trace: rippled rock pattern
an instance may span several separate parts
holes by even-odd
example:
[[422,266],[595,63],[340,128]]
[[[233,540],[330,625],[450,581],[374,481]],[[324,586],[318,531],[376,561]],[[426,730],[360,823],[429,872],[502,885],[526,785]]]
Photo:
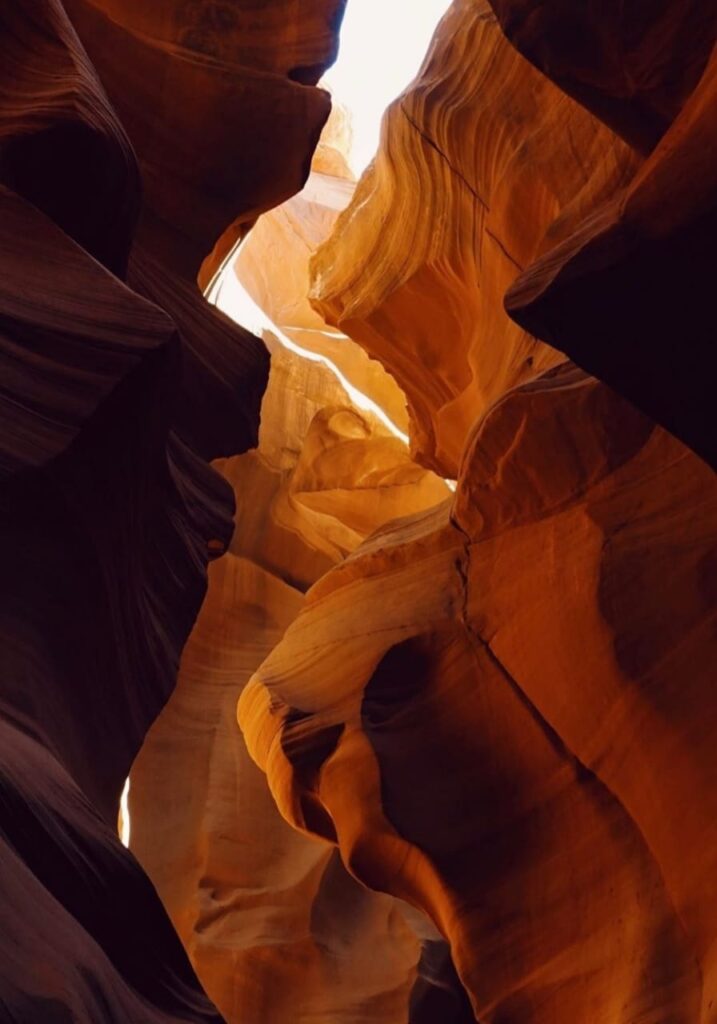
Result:
[[345,0],[328,0],[308,5],[292,0],[275,0],[262,4],[260,16],[255,2],[211,3],[206,0],[133,0],[67,0],[66,6],[138,155],[145,200],[130,270],[130,282],[137,291],[166,308],[182,331],[184,342],[184,379],[177,424],[184,438],[207,459],[238,453],[256,443],[255,427],[267,373],[266,352],[250,335],[216,311],[208,313],[196,287],[197,267],[203,262],[200,285],[207,286],[234,244],[259,214],[301,189],[330,106],[329,94],[313,86],[335,55],[338,27]]
[[[291,1020],[301,1024],[349,1024],[357,1019],[391,1024],[407,1015],[421,955],[421,939],[427,936],[443,951],[442,969],[450,968],[450,958],[435,927],[392,897],[369,890],[349,874],[333,845],[294,830],[281,817],[263,774],[251,760],[236,724],[236,702],[242,688],[302,609],[306,589],[345,557],[373,530],[396,517],[434,506],[450,492],[442,481],[411,461],[405,445],[371,412],[355,408],[335,375],[321,363],[301,358],[267,335],[273,359],[269,386],[264,397],[258,450],[214,464],[235,490],[238,527],[227,554],[211,567],[208,596],[184,654],[176,691],[152,729],[133,767],[131,793],[132,849],[153,880],[206,989],[229,1022]],[[252,260],[237,260],[236,274],[262,270],[260,298],[278,296],[272,309],[286,334],[302,341],[303,306],[294,314],[285,282],[306,279],[309,252],[302,246],[284,248],[283,259],[261,264],[256,254],[289,215],[282,207],[254,242]],[[302,223],[312,223],[312,202],[304,192]],[[346,365],[362,365],[346,338]],[[314,230],[319,231],[325,206],[318,203]]]
[[[306,117],[295,116],[279,174],[261,157],[261,197],[243,181],[230,183],[232,153],[221,153],[225,116],[216,91],[202,94],[207,81],[225,82],[239,55],[238,42],[224,33],[227,67],[193,57],[167,34],[171,5],[119,4],[108,10],[51,0],[0,3],[0,420],[0,512],[4,571],[0,607],[3,677],[0,693],[0,856],[1,860],[0,1017],[41,1024],[63,1021],[219,1022],[220,1017],[204,994],[156,892],[115,832],[120,791],[145,734],[174,688],[181,651],[205,594],[207,561],[225,549],[231,537],[232,489],[197,455],[244,451],[255,439],[269,360],[261,342],[205,306],[193,281],[204,257],[233,218],[279,200],[297,187],[329,106],[324,94],[300,85]],[[302,25],[296,5],[282,4],[275,15],[295,40],[297,68],[331,59],[341,4],[325,5]],[[243,95],[258,128],[276,106],[276,86],[269,76],[260,109]],[[188,244],[162,251],[163,217]],[[228,397],[239,418],[229,437],[221,430]],[[202,21],[211,4],[184,4],[185,13]],[[193,180],[176,175],[183,145]],[[259,36],[253,40],[258,53],[283,42]],[[181,91],[194,91],[195,130]],[[224,159],[226,188],[215,190],[214,174]],[[186,373],[199,349],[205,375]],[[161,126],[172,133],[172,146],[162,150]],[[198,136],[216,134],[214,152]]]
[[472,999],[477,1020],[588,1020],[613,1024],[646,1019],[692,1022],[713,1019],[715,908],[708,894],[717,852],[710,825],[716,780],[714,670],[717,486],[699,459],[606,388],[567,365],[511,392],[480,421],[467,447],[455,500],[382,529],[308,591],[304,609],[243,691],[238,712],[250,753],[265,771],[280,810],[289,823],[337,842],[343,861],[364,883],[423,909],[449,941],[459,974]]
[[[420,909],[445,938],[472,1010],[456,999],[453,1009],[481,1021],[713,1024],[717,1002],[717,907],[714,902],[716,743],[717,483],[702,458],[714,460],[712,314],[714,187],[714,23],[711,5],[646,3],[633,6],[456,2],[439,27],[418,78],[387,111],[378,156],[312,264],[313,308],[385,364],[408,395],[413,450],[421,461],[459,478],[455,498],[382,527],[309,589],[301,612],[243,690],[237,712],[250,754],[265,772],[282,816],[296,828],[336,844],[344,864],[363,883]],[[512,50],[501,29],[551,80]]]
[[[387,111],[378,158],[354,188],[345,159],[348,125],[339,115],[326,127],[331,97],[316,84],[334,57],[344,0],[35,0],[0,0],[0,638],[0,1017],[4,1024],[211,1024],[476,1024],[715,1024],[717,1011],[717,628],[717,452],[712,412],[717,151],[717,8],[700,1],[453,0],[416,79]],[[260,339],[203,300],[253,223],[258,226],[221,282],[245,285],[262,313]],[[116,836],[118,800],[131,766],[131,853]]]
[[[713,242],[717,225],[717,52],[714,48],[701,78],[628,187],[591,213],[562,244],[532,265],[516,280],[505,298],[508,311],[515,320],[548,342],[567,352],[576,362],[612,385],[717,468],[717,431],[714,424],[712,385],[717,366],[712,319],[712,284],[717,274],[717,258]],[[692,7],[706,22],[697,38],[702,47],[717,35],[717,10],[711,3]],[[658,74],[662,53],[656,53],[644,73]]]
[[336,104],[326,125],[312,163],[312,171],[302,191],[260,219],[241,248],[233,265],[237,278],[252,298],[288,338],[303,349],[330,360],[353,386],[380,406],[402,432],[408,429],[405,395],[381,365],[356,344],[346,344],[346,336],[325,322],[309,301],[310,280],[309,267],[311,257],[330,235],[340,214],[350,203],[356,186],[347,163],[350,139],[350,122],[342,108]]
[[505,291],[521,270],[571,232],[593,207],[629,181],[638,160],[623,142],[543,77],[507,43],[486,1],[456,0],[439,26],[418,77],[386,111],[377,158],[363,176],[333,235],[312,260],[312,302],[323,318],[356,340],[389,370],[408,397],[412,446],[417,459],[445,476],[456,478],[465,439],[476,418],[508,389],[555,365],[563,357],[512,323],[502,308]]

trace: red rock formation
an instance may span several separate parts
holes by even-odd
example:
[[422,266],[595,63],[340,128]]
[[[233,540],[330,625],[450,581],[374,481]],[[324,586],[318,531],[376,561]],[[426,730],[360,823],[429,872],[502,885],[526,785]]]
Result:
[[707,895],[717,845],[704,832],[704,810],[715,791],[713,672],[709,656],[715,604],[706,581],[714,578],[717,495],[714,478],[693,455],[603,387],[567,367],[509,393],[480,423],[468,447],[454,506],[388,525],[310,590],[304,610],[244,691],[238,711],[251,754],[265,770],[282,814],[296,826],[335,839],[345,863],[364,883],[407,900],[427,912],[447,938],[479,1019],[633,1021],[641,1017],[684,1022],[711,1019],[715,909]]
[[31,4],[0,4],[3,69],[0,75],[0,145],[2,149],[0,181],[43,211],[92,255],[118,275],[124,274],[139,208],[139,174],[129,140],[65,14],[60,0],[45,0]]
[[140,0],[65,0],[67,8],[137,152],[142,172],[146,203],[145,217],[164,238],[156,240],[166,258],[174,248],[174,265],[194,276],[198,264],[233,221],[226,243],[220,245],[202,281],[206,284],[233,242],[260,213],[300,190],[330,107],[328,93],[312,87],[335,56],[337,30],[346,0],[325,0],[308,6],[296,0],[271,0],[263,5],[260,18],[254,0],[220,4],[163,0],[148,5]]
[[352,408],[340,384],[323,365],[300,358],[273,342],[271,379],[263,404],[259,450],[216,464],[235,489],[238,527],[228,553],[212,566],[208,596],[183,656],[177,690],[151,730],[133,769],[131,794],[132,849],[154,882],[205,987],[229,1022],[277,1020],[348,1022],[358,1018],[391,1024],[406,1015],[419,958],[419,940],[394,899],[362,887],[349,875],[331,845],[295,832],[280,816],[263,775],[252,762],[236,729],[236,702],[242,688],[302,608],[304,591],[376,527],[399,514],[415,511],[441,500],[448,493],[444,483],[411,462],[405,448],[376,418]]
[[131,292],[36,209],[4,188],[0,194],[0,303],[3,374],[0,509],[3,574],[0,627],[3,639],[2,758],[3,921],[0,978],[1,1001],[14,1020],[57,1020],[70,1011],[76,1021],[96,1021],[105,1010],[139,1020],[139,999],[147,1021],[215,1020],[156,896],[113,830],[122,783],[145,732],[172,690],[179,654],[204,593],[208,541],[227,540],[229,500],[220,480],[168,432],[179,339],[166,315]]
[[337,325],[386,366],[406,393],[411,419],[412,448],[420,460],[445,476],[456,477],[465,439],[476,418],[508,389],[560,362],[563,357],[511,323],[503,309],[503,295],[521,269],[569,234],[593,208],[630,180],[637,161],[625,145],[523,60],[506,42],[487,3],[456,0],[439,26],[418,78],[386,111],[378,158],[363,176],[349,209],[340,217],[332,237],[313,259],[313,303],[326,321]]
[[[227,35],[228,65],[140,37],[80,1],[41,0],[33,5],[0,4],[0,421],[0,513],[4,572],[0,613],[4,672],[0,698],[1,857],[3,863],[0,1004],[13,1021],[217,1021],[152,886],[116,836],[117,805],[125,777],[147,729],[173,690],[181,650],[204,596],[208,555],[221,553],[230,538],[231,490],[185,443],[192,440],[202,452],[240,451],[256,438],[259,402],[269,363],[261,343],[204,305],[191,283],[201,260],[233,218],[298,186],[328,104],[321,92],[296,85],[295,122],[286,134],[283,165],[272,181],[261,136],[272,110],[283,110],[273,76],[254,74],[250,118],[259,135],[257,163],[261,195],[232,164],[233,153],[199,144],[200,132],[219,141],[227,125],[216,87],[231,87],[238,39]],[[282,32],[294,32],[296,60],[314,53],[301,32],[327,57],[337,24],[316,12],[302,25],[296,8]],[[147,196],[127,286],[123,281],[140,199],[136,146]],[[97,74],[74,28],[97,59]],[[211,7],[193,5],[200,21]],[[183,93],[192,95],[191,111],[181,103]],[[135,19],[152,13],[137,4]]]
[[714,428],[712,381],[717,370],[717,359],[712,332],[712,284],[717,274],[714,237],[717,226],[717,46],[701,79],[678,116],[626,190],[592,213],[565,242],[531,266],[516,280],[506,296],[508,313],[526,328],[570,354],[581,365],[609,383],[717,467],[717,432]]
[[671,124],[700,78],[717,32],[717,9],[714,4],[691,0],[676,3],[665,0],[650,0],[626,6],[617,0],[593,0],[577,5],[567,0],[544,0],[538,6],[528,0],[489,0],[507,36],[516,47],[544,73],[642,152],[649,152]]
[[[333,54],[343,0],[211,3],[206,0],[0,0],[0,542],[2,558],[0,728],[0,1007],[12,1022],[219,1022],[194,970],[230,1021],[546,1024],[714,1024],[717,1003],[715,611],[717,607],[717,484],[697,454],[717,460],[710,412],[717,138],[714,4],[454,0],[416,81],[388,111],[379,155],[340,217],[335,195],[350,191],[338,148],[324,141],[308,191],[262,223],[237,268],[281,332],[336,360],[352,381],[402,416],[400,393],[325,324],[338,324],[384,364],[409,395],[413,449],[424,463],[459,479],[454,500],[372,413],[356,409],[326,369],[274,349],[273,380],[257,422],[269,362],[262,343],[203,302],[200,291],[258,215],[302,188],[330,101],[315,84]],[[166,906],[114,830],[119,792],[142,741],[131,794],[133,844]],[[313,251],[313,312],[307,305],[306,259]],[[223,481],[202,459],[222,455]]]
[[231,455],[256,443],[255,425],[266,380],[267,362],[263,348],[246,332],[215,311],[209,314],[194,284],[201,262],[214,250],[200,276],[206,286],[236,240],[262,211],[280,202],[301,188],[330,105],[328,94],[312,86],[335,55],[336,35],[345,0],[326,0],[309,8],[292,0],[279,0],[263,6],[260,19],[253,3],[211,5],[205,2],[119,3],[114,0],[67,0],[66,5],[137,153],[142,174],[145,203],[128,279],[136,290],[169,311],[181,331],[184,343],[184,384],[176,423],[183,437],[206,458]]

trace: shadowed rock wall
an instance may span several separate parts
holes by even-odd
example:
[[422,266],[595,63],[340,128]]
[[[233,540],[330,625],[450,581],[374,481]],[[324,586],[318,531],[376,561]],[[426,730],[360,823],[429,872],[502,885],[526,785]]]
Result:
[[[209,555],[223,552],[232,534],[233,493],[199,456],[242,451],[255,442],[269,359],[261,342],[204,305],[194,281],[202,260],[233,219],[280,200],[300,184],[329,104],[323,93],[290,78],[313,80],[333,52],[342,4],[316,5],[305,22],[297,4],[276,5],[277,25],[254,40],[257,53],[277,47],[287,56],[286,32],[294,39],[293,66],[276,73],[251,71],[253,93],[234,96],[234,112],[244,103],[254,128],[242,140],[247,165],[251,148],[261,182],[260,195],[220,139],[228,116],[224,105],[243,48],[223,27],[223,59],[200,57],[196,31],[184,48],[171,34],[171,5],[124,4],[105,9],[57,0],[20,4],[0,3],[0,393],[0,509],[3,573],[0,619],[3,677],[0,693],[0,854],[1,860],[0,1017],[41,1024],[58,1021],[217,1021],[153,887],[115,833],[119,794],[144,735],[174,688],[180,654],[203,599]],[[280,90],[298,96],[279,159],[265,128],[282,105]],[[203,25],[214,5],[185,3],[183,17]]]

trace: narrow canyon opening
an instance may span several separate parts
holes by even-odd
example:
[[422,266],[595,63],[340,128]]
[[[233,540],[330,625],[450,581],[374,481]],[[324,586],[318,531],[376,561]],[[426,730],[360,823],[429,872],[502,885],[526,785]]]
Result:
[[[341,214],[350,206],[360,177],[377,152],[383,113],[417,74],[448,0],[426,0],[417,6],[402,1],[384,11],[376,0],[350,0],[344,17],[338,59],[318,84],[331,90],[332,109],[315,150],[308,179],[300,192],[261,216],[228,256],[206,291],[206,300],[263,341],[271,355],[271,370],[262,402],[257,449],[213,464],[234,487],[237,528],[227,554],[210,569],[208,596],[185,650],[175,693],[149,732],[122,795],[120,833],[159,889],[205,988],[230,1021],[252,1013],[256,984],[272,992],[281,960],[297,949],[317,969],[335,972],[317,991],[291,994],[299,978],[282,993],[264,997],[263,1021],[275,1021],[296,996],[308,1020],[334,1003],[338,1021],[356,1000],[375,1006],[371,1019],[392,1023],[412,1006],[412,1015],[466,1013],[469,1005],[443,936],[426,914],[402,900],[363,888],[324,841],[296,833],[280,816],[262,775],[250,761],[237,726],[236,702],[247,681],[301,612],[306,591],[371,535],[399,516],[432,513],[451,498],[456,482],[421,466],[410,456],[406,396],[384,366],[312,306],[312,259],[330,237]],[[252,951],[259,941],[277,950],[259,967]],[[348,943],[353,955],[345,964],[336,956]],[[270,892],[277,887],[287,889],[279,907]],[[379,10],[386,30],[375,37]],[[267,898],[250,895],[263,887]],[[248,985],[249,970],[259,977]]]
[[[415,77],[426,55],[431,37],[450,0],[397,0],[387,8],[383,0],[350,0],[343,16],[337,59],[318,83],[332,94],[332,111],[322,133],[307,181],[301,192],[262,216],[244,238],[233,247],[205,291],[207,301],[265,342],[270,352],[276,353],[278,345],[298,358],[316,364],[323,379],[337,382],[327,390],[335,402],[339,395],[347,411],[367,414],[371,425],[408,444],[405,397],[393,378],[346,335],[324,323],[310,305],[310,261],[314,251],[329,238],[339,214],[349,205],[358,180],[378,150],[382,118],[388,105]],[[318,410],[317,396],[308,387],[305,397],[308,415],[297,414],[295,407],[284,407],[283,413],[298,420],[289,428],[301,432]],[[118,830],[124,846],[130,846],[131,820],[128,777],[122,793]],[[455,488],[455,481],[445,477],[445,493],[436,480],[432,496],[443,501]],[[267,389],[265,418],[276,417],[282,405]],[[284,376],[271,391],[287,386]],[[383,21],[383,32],[375,33],[377,20]]]

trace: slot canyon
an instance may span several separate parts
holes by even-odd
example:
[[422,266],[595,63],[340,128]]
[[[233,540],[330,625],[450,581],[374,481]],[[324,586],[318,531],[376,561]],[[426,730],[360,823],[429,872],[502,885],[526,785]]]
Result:
[[[0,0],[0,651],[0,1024],[717,1024],[717,421],[713,409],[717,356],[712,289],[717,287],[717,3],[713,0],[417,0],[404,11],[430,27],[411,75],[384,111],[375,155],[358,156],[359,126],[331,76],[359,0]],[[358,91],[370,89],[387,54],[409,43],[390,25],[386,0],[359,46]]]

